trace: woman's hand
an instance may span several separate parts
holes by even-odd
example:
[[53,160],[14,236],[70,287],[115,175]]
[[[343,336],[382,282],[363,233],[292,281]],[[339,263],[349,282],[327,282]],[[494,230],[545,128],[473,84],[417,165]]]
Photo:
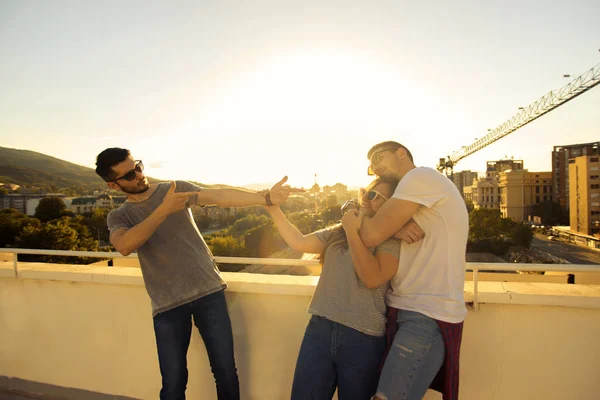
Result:
[[347,234],[354,232],[358,233],[360,229],[364,215],[358,211],[354,209],[350,209],[343,215],[342,220],[342,225]]

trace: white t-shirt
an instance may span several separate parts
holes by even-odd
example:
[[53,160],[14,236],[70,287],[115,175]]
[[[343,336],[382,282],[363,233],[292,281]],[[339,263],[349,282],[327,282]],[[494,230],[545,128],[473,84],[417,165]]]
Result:
[[407,173],[400,182],[392,197],[417,203],[421,205],[413,217],[414,221],[425,231],[426,235],[423,240],[412,244],[402,242],[398,270],[391,282],[391,288],[387,296],[387,304],[398,309],[420,312],[434,319],[452,323],[463,322],[467,312],[464,302],[465,257],[469,223],[468,214],[465,203],[452,181],[434,169],[419,166]]

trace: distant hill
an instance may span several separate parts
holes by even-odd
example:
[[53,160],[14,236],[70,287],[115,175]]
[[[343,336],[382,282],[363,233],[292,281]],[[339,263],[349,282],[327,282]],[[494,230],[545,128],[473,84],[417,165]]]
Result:
[[75,164],[43,154],[27,150],[23,150],[0,147],[0,182],[7,183],[13,183],[29,187],[37,187],[56,190],[62,188],[82,190],[101,190],[106,187],[104,183],[95,173],[93,169]]
[[[0,147],[0,183],[10,183],[28,187],[34,187],[52,191],[60,191],[66,189],[82,194],[89,191],[98,190],[106,190],[106,185],[102,179],[96,175],[94,169],[82,166],[37,152],[32,151]],[[224,185],[207,185],[197,182],[193,182],[200,186],[207,187],[231,187]],[[150,183],[161,182],[158,179],[147,177]]]

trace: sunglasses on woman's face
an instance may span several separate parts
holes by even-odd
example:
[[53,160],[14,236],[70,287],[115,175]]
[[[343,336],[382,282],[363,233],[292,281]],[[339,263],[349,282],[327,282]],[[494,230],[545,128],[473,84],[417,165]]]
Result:
[[378,196],[382,197],[384,200],[388,200],[388,197],[385,196],[379,192],[375,190],[370,190],[362,197],[364,197],[370,201],[374,201]]
[[144,166],[141,160],[136,160],[135,163],[134,169],[133,169],[122,176],[118,178],[116,178],[108,182],[115,182],[123,179],[129,181],[133,181],[136,177],[136,172],[142,173],[143,169],[144,171]]

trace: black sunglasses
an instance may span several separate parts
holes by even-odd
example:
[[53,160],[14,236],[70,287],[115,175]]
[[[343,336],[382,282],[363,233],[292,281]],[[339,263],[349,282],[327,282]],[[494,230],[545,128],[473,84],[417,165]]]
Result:
[[133,169],[122,176],[109,181],[107,182],[115,182],[122,179],[129,181],[133,181],[136,177],[136,172],[142,173],[143,169],[144,171],[144,166],[142,161],[140,160],[135,160],[135,165],[134,169]]

